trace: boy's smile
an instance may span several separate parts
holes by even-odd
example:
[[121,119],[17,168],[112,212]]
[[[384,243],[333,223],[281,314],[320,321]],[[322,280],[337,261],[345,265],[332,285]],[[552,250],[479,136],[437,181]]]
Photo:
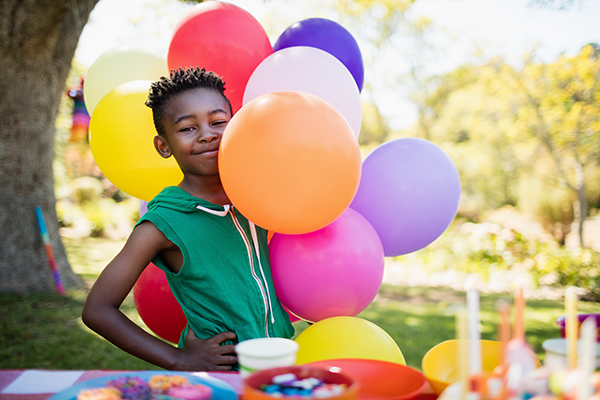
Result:
[[222,95],[215,90],[200,88],[182,92],[170,99],[165,108],[165,113],[162,123],[166,134],[155,136],[155,146],[160,155],[166,158],[173,155],[185,175],[193,175],[208,176],[218,174],[218,151],[222,135],[231,117],[228,105]]

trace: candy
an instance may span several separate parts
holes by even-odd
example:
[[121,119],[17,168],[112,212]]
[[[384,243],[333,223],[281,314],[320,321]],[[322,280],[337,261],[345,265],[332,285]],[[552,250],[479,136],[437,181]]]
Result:
[[343,384],[325,384],[323,380],[313,377],[298,379],[297,376],[291,373],[274,376],[269,384],[264,384],[260,386],[261,390],[273,397],[303,397],[326,398],[339,395],[345,390],[347,386]]
[[295,374],[291,373],[287,373],[287,374],[278,375],[273,377],[272,379],[272,383],[277,384],[283,384],[290,383],[298,380]]

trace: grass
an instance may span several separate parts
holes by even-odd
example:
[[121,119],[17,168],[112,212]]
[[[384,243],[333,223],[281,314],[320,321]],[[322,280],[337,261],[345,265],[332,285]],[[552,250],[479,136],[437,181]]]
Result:
[[[88,289],[68,291],[64,297],[54,293],[37,293],[27,296],[0,293],[0,368],[7,369],[31,368],[54,369],[84,369],[145,370],[158,368],[125,353],[85,327],[81,320],[81,312]],[[374,323],[388,333],[401,348],[408,365],[420,369],[421,359],[429,349],[440,342],[454,337],[455,327],[454,318],[450,311],[453,304],[464,300],[464,293],[444,288],[412,288],[383,285],[377,298],[359,316]],[[93,238],[76,240],[64,238],[64,242],[73,269],[90,285],[105,265],[122,248],[123,242]],[[560,333],[555,323],[556,318],[564,313],[562,301],[527,301],[526,322],[527,340],[534,348],[539,357],[543,360],[541,345],[548,338],[558,337]],[[487,339],[496,339],[498,317],[494,306],[498,299],[509,296],[481,294],[481,308],[482,338]],[[144,329],[148,329],[138,315],[131,294],[122,306],[122,310]],[[580,302],[579,308],[581,312],[600,312],[600,303]],[[306,327],[306,322],[298,323],[299,330]]]

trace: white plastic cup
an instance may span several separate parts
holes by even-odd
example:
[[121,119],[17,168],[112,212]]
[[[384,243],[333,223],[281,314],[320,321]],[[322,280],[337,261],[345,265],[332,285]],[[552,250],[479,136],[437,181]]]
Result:
[[[567,340],[563,338],[554,338],[552,339],[548,339],[542,343],[542,347],[545,351],[545,358],[544,365],[553,370],[568,369],[567,346]],[[597,346],[596,351],[596,366],[600,368],[600,346]],[[578,356],[581,357],[583,352],[581,340],[578,340]]]
[[253,372],[271,368],[282,367],[294,365],[296,361],[296,354],[299,348],[299,344],[292,340],[283,338],[260,338],[243,341],[237,344],[235,348],[240,366],[240,375],[244,378]]

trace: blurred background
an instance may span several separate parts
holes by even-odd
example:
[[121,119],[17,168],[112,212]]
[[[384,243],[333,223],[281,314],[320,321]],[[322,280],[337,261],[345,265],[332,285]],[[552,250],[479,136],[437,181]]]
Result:
[[[577,285],[581,312],[600,313],[600,52],[599,1],[587,0],[231,0],[250,13],[263,25],[272,43],[293,23],[311,17],[324,17],[342,24],[359,43],[365,68],[365,79],[361,96],[363,115],[359,140],[364,158],[381,144],[397,138],[416,137],[431,141],[449,155],[460,173],[462,188],[459,210],[452,224],[437,240],[419,251],[386,259],[384,283],[375,299],[359,316],[381,326],[400,345],[409,365],[419,369],[422,357],[435,343],[455,337],[455,321],[448,309],[464,299],[464,290],[477,287],[482,293],[482,338],[495,340],[498,320],[496,300],[509,297],[517,286],[523,287],[527,300],[526,322],[527,339],[543,361],[542,341],[561,335],[555,319],[564,314],[564,288]],[[101,54],[119,45],[131,44],[166,54],[175,25],[196,2],[173,0],[102,0],[97,3],[81,35],[61,101],[54,144],[54,188],[60,235],[71,267],[82,284],[70,287],[65,297],[52,292],[10,293],[0,295],[0,368],[107,369],[150,369],[157,368],[127,355],[86,328],[81,321],[81,310],[89,289],[106,264],[121,249],[144,205],[113,186],[96,165],[87,139],[89,119],[81,93],[87,70]],[[136,323],[145,328],[130,294],[121,308]],[[6,257],[5,268],[13,272],[14,258]],[[54,239],[56,254],[62,254],[58,239]]]
[[[418,137],[434,142],[452,158],[461,176],[462,194],[458,216],[445,234],[423,250],[388,260],[387,280],[394,283],[433,284],[439,280],[448,282],[448,271],[452,271],[452,281],[478,285],[494,282],[498,291],[511,289],[515,280],[531,289],[576,285],[585,289],[585,298],[599,299],[597,263],[600,259],[600,166],[600,62],[600,29],[592,19],[600,13],[600,3],[591,1],[543,0],[476,1],[472,0],[308,0],[301,3],[281,0],[237,0],[232,2],[256,16],[274,43],[283,30],[295,22],[310,17],[327,17],[345,26],[359,42],[365,64],[365,84],[362,92],[363,120],[359,139],[364,157],[382,142],[401,137]],[[139,215],[140,202],[115,188],[99,171],[88,148],[85,111],[80,93],[87,68],[105,51],[120,44],[133,44],[166,53],[175,24],[195,3],[172,0],[132,0],[123,5],[115,0],[101,0],[94,9],[80,39],[57,123],[55,168],[57,207],[62,236],[67,240],[94,237],[123,241]],[[545,290],[545,296],[560,292]]]

